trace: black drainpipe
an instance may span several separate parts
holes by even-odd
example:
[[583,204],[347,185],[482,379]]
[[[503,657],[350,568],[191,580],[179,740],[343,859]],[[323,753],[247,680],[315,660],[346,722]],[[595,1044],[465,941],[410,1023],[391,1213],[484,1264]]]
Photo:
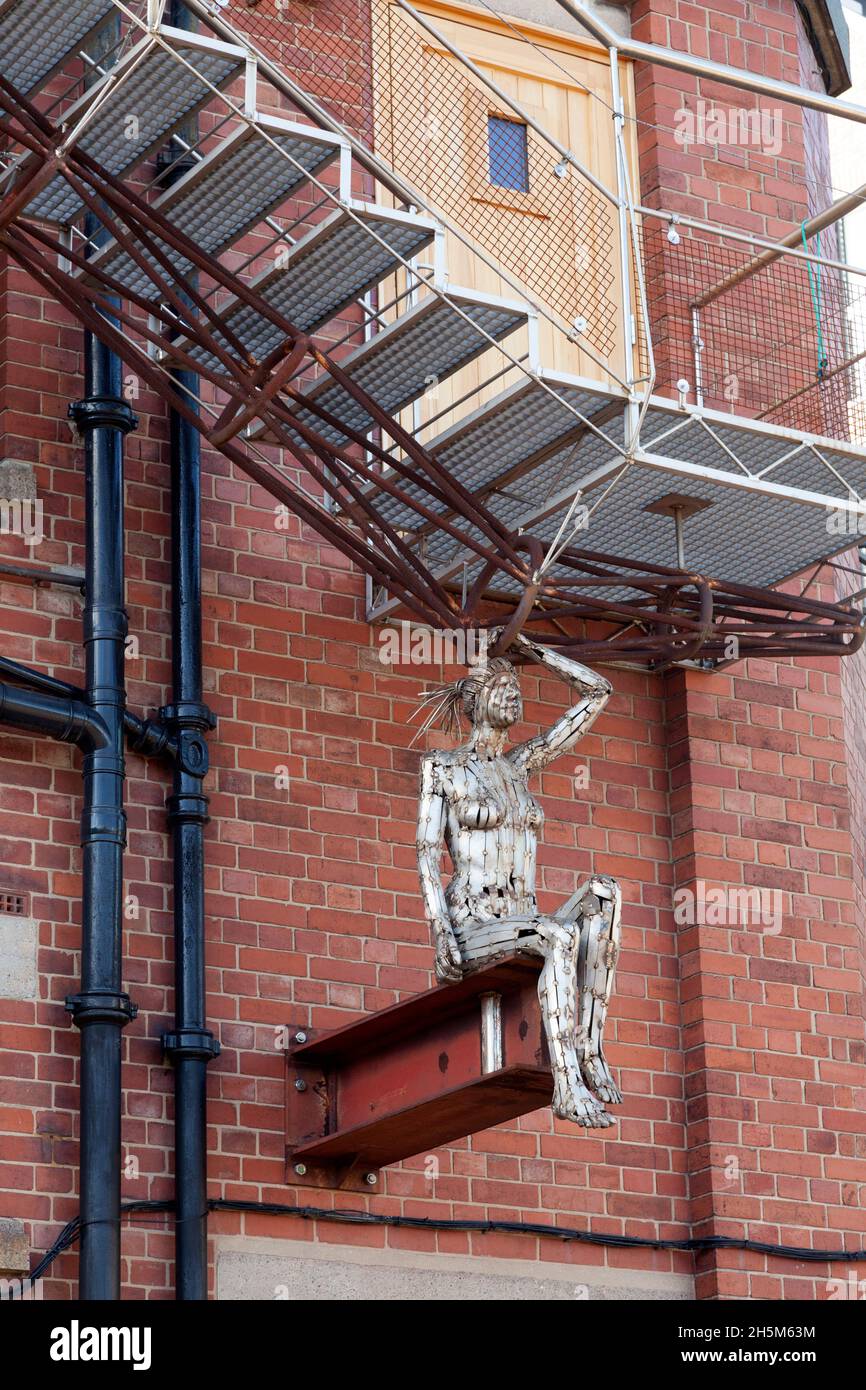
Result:
[[66,742],[74,743],[89,753],[108,744],[108,732],[104,723],[83,701],[72,696],[56,696],[0,683],[0,722],[33,734],[42,733]]
[[86,701],[105,729],[105,742],[86,751],[83,770],[84,802],[81,825],[83,887],[81,993],[67,997],[66,1006],[81,1034],[80,1103],[80,1211],[82,1232],[79,1295],[82,1300],[118,1300],[120,1294],[121,1107],[121,1033],[137,1011],[122,987],[123,854],[125,845],[124,778],[125,646],[127,619],[124,605],[123,438],[138,422],[121,395],[121,370],[118,358],[90,333],[85,335],[85,398],[70,405],[68,414],[84,439],[86,544],[84,629]]
[[[199,434],[190,424],[171,411],[172,680],[174,702],[159,712],[177,740],[173,792],[167,803],[173,850],[175,985],[175,1030],[163,1037],[164,1054],[175,1064],[176,1299],[183,1301],[207,1299],[207,1197],[206,1066],[219,1052],[219,1045],[205,1023],[204,828],[208,821],[208,798],[202,787],[209,763],[205,734],[215,726],[214,716],[202,699],[201,621],[200,476]],[[198,377],[180,371],[174,377],[181,389],[197,391]]]
[[[183,1302],[207,1299],[207,1141],[206,1110],[207,1064],[219,1054],[219,1044],[206,1026],[205,987],[204,844],[209,800],[202,787],[210,764],[205,734],[215,727],[215,717],[203,700],[202,672],[201,511],[200,434],[187,420],[170,410],[172,629],[172,703],[159,712],[176,740],[173,791],[167,802],[173,854],[175,994],[175,1029],[163,1037],[164,1054],[175,1065],[175,1205],[176,1299]],[[177,370],[172,375],[176,387],[193,409],[200,391],[198,374]],[[182,147],[172,140],[165,154],[171,169],[168,185],[182,175],[189,162],[178,158]],[[170,22],[180,28],[193,28],[194,22],[182,0],[171,0]],[[194,128],[185,132],[194,141]]]

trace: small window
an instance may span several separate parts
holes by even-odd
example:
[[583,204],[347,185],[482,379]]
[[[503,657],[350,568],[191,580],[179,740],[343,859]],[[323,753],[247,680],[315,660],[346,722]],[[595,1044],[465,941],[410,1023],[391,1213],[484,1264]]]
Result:
[[490,116],[488,120],[488,159],[490,183],[503,188],[524,192],[529,192],[527,129],[526,124],[506,118]]

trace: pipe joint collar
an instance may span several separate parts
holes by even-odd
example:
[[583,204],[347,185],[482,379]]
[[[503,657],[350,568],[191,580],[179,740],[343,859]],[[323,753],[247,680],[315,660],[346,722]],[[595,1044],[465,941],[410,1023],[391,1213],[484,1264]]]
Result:
[[172,726],[202,731],[211,731],[217,726],[216,714],[205,704],[198,701],[181,701],[162,707],[159,712],[160,719]]
[[125,760],[123,754],[116,752],[111,743],[104,746],[99,746],[88,752],[84,760],[83,769],[86,776],[102,775],[117,778],[123,778],[125,771]]
[[81,818],[81,836],[82,844],[105,842],[125,846],[127,822],[125,812],[109,807],[97,805],[85,810]]
[[190,792],[183,792],[170,795],[166,801],[168,819],[169,825],[181,822],[204,825],[209,822],[209,798],[202,793]]
[[137,1016],[138,1008],[126,993],[120,993],[104,990],[94,990],[86,993],[67,996],[65,1002],[66,1011],[71,1014],[75,1025],[79,1027],[84,1027],[97,1022],[110,1023],[120,1028],[124,1027]]
[[71,402],[68,407],[68,418],[73,422],[80,433],[99,428],[112,428],[121,431],[124,435],[137,428],[139,423],[138,418],[125,400],[111,395],[98,395]]
[[208,1029],[183,1028],[173,1032],[164,1034],[162,1038],[162,1047],[164,1055],[173,1062],[186,1057],[191,1057],[208,1062],[220,1055],[220,1044]]
[[99,639],[115,641],[125,640],[128,633],[128,616],[125,608],[106,605],[95,604],[85,609],[83,625],[85,643]]

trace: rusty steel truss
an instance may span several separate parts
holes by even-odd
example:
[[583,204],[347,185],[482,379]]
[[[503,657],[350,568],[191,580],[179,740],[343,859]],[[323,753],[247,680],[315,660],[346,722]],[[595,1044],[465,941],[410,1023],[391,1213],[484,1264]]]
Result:
[[[196,245],[140,193],[75,144],[5,78],[0,77],[0,133],[22,156],[0,207],[0,246],[50,295],[99,338],[226,458],[359,567],[411,617],[440,628],[504,627],[502,649],[528,624],[539,639],[587,659],[664,667],[673,663],[751,655],[826,655],[852,652],[863,640],[862,620],[852,603],[834,604],[564,545],[553,564],[544,564],[545,548],[533,535],[515,533],[384,408],[312,337],[284,317],[246,281]],[[27,214],[33,199],[59,176],[147,280],[151,291],[133,290],[64,239],[58,229]],[[275,326],[282,340],[260,361],[248,351],[215,304],[221,294]],[[312,369],[325,374],[368,415],[373,431],[355,429],[299,385]],[[420,538],[432,530],[448,536],[463,559],[463,578],[444,577],[426,562]],[[171,374],[178,369],[196,373],[217,392],[218,412],[202,412]],[[254,423],[299,471],[297,479],[249,445],[247,434]],[[388,520],[386,503],[412,519],[412,526]],[[218,292],[200,292],[201,277]]]

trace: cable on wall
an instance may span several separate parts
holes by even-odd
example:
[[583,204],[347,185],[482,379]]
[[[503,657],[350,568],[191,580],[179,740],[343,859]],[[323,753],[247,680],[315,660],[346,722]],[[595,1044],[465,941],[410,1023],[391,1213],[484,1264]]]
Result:
[[[349,1224],[461,1232],[521,1234],[555,1238],[563,1241],[617,1248],[636,1248],[701,1253],[715,1250],[736,1249],[809,1263],[866,1263],[866,1248],[850,1250],[838,1249],[822,1250],[726,1236],[671,1238],[634,1237],[534,1222],[413,1217],[347,1209],[336,1210],[276,1203],[212,1198],[207,1204],[210,1211],[291,1216],[306,1220],[318,1220]],[[42,1277],[56,1258],[76,1242],[81,1230],[81,1219],[77,1216],[69,1222],[29,1276],[31,1283]],[[142,1200],[122,1203],[122,1215],[131,1217],[139,1213],[167,1213],[176,1209],[173,1200]]]

